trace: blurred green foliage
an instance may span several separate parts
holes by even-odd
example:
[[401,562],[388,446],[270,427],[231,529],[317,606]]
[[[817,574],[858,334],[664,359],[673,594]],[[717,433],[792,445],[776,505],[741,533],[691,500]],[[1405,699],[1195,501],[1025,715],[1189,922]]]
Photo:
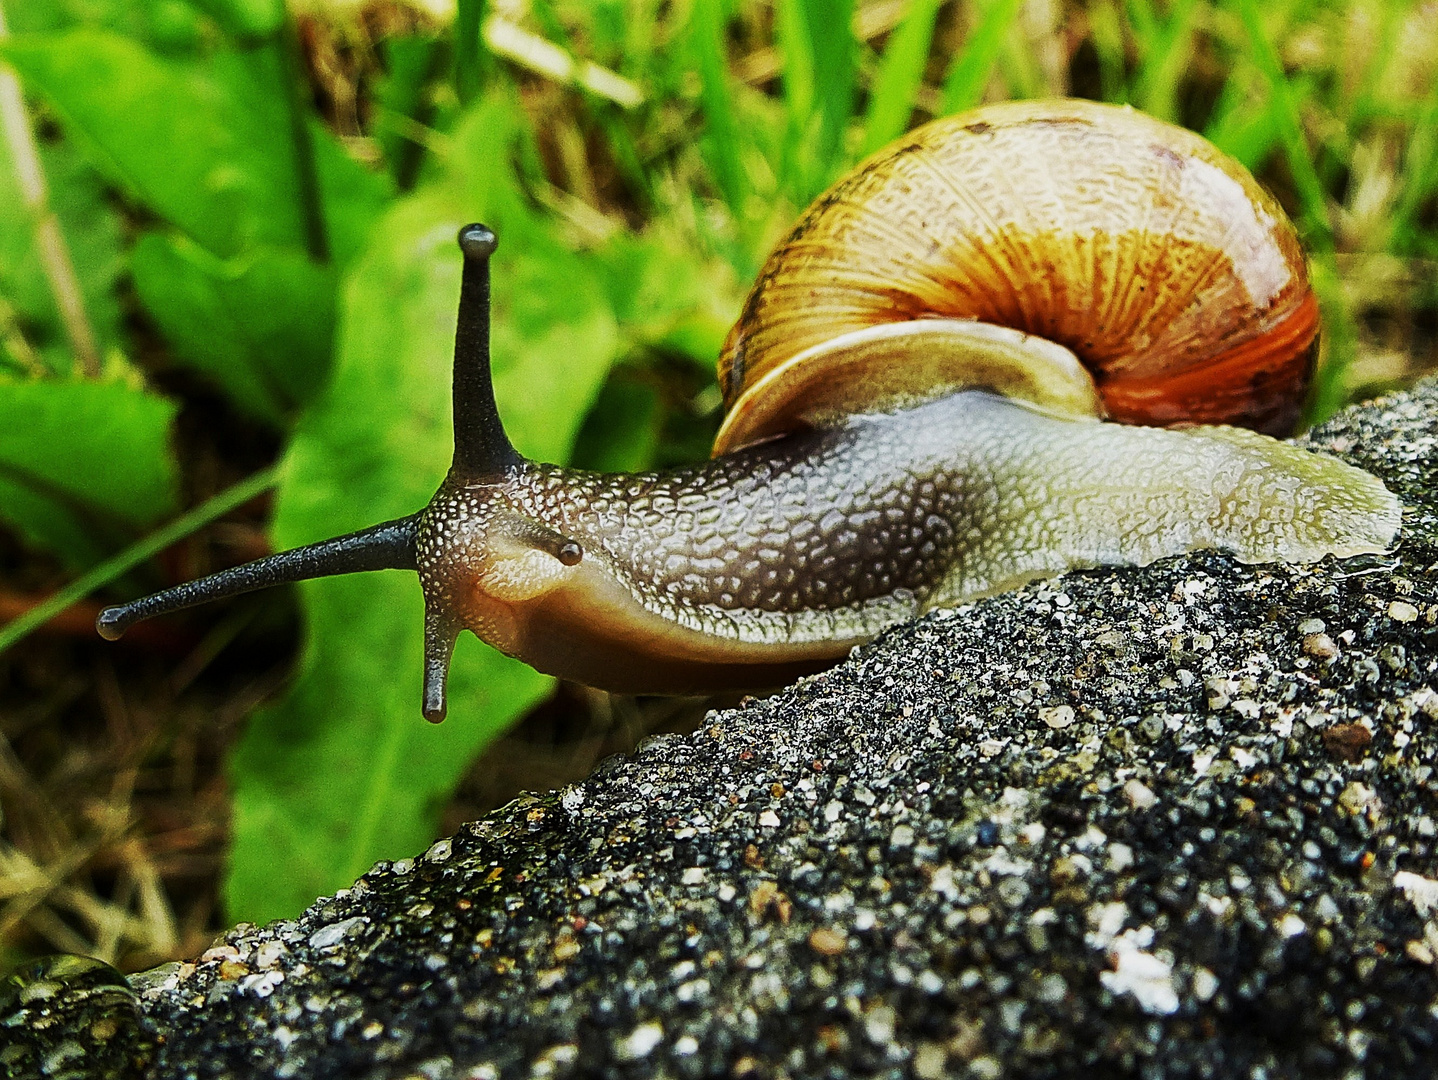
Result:
[[[1430,6],[1379,1],[1101,0],[1067,6],[1006,0],[780,0],[771,6],[722,0],[532,0],[516,24],[463,0],[452,26],[417,16],[397,30],[374,32],[345,11],[306,6],[305,25],[358,37],[348,82],[302,51],[296,13],[271,0],[5,0],[12,33],[0,54],[23,81],[51,200],[104,361],[97,377],[83,377],[70,348],[9,149],[0,142],[0,520],[78,572],[125,547],[179,509],[179,469],[168,438],[178,405],[155,390],[151,373],[181,364],[285,442],[272,542],[287,548],[414,511],[435,489],[449,461],[448,371],[459,268],[452,238],[462,222],[481,218],[497,226],[495,372],[501,411],[520,450],[545,460],[633,470],[701,453],[718,404],[707,373],[748,279],[796,211],[854,162],[920,120],[995,98],[1076,92],[1131,104],[1200,130],[1274,184],[1311,245],[1330,345],[1315,410],[1330,412],[1358,380],[1353,361],[1376,273],[1405,282],[1404,317],[1437,310],[1438,30]],[[434,729],[418,721],[421,603],[412,575],[381,574],[303,584],[304,648],[290,690],[254,717],[231,763],[236,812],[227,893],[231,919],[287,915],[383,858],[412,854],[432,836],[437,810],[476,751],[548,692],[550,681],[466,637],[454,658],[450,722]],[[355,99],[352,122],[329,106],[347,93]]]

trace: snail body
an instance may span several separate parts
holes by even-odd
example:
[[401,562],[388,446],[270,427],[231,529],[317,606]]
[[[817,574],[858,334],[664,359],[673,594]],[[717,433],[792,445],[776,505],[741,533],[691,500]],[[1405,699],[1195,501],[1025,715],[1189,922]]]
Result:
[[541,670],[605,688],[647,692],[771,686],[824,665],[901,620],[1075,566],[1145,563],[1194,548],[1221,547],[1245,561],[1302,561],[1384,550],[1399,527],[1400,507],[1376,477],[1253,431],[1286,432],[1295,422],[1312,370],[1318,317],[1295,234],[1281,211],[1244,170],[1195,135],[1125,109],[1076,101],[993,106],[921,128],[868,160],[810,207],[764,267],[719,358],[727,412],[710,461],[665,472],[610,476],[525,461],[507,441],[494,403],[488,357],[489,258],[496,240],[482,225],[460,231],[465,261],[455,357],[455,464],[431,503],[414,516],[261,560],[103,612],[99,631],[113,638],[137,619],[279,582],[369,568],[417,570],[426,599],[424,715],[443,718],[445,676],[455,637],[463,628]]

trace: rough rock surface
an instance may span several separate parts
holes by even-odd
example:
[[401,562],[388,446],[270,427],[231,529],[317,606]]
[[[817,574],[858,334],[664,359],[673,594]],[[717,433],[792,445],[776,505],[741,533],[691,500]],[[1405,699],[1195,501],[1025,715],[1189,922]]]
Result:
[[1432,1075],[1438,1050],[1438,394],[1435,383],[1342,415],[1312,440],[1380,474],[1407,504],[1401,544],[1393,556],[1298,567],[1244,567],[1214,553],[1169,560],[1142,571],[1079,572],[896,629],[837,668],[766,700],[712,716],[694,736],[659,738],[566,791],[516,801],[412,860],[382,864],[296,921],[238,929],[197,965],[172,965],[133,980],[154,1030],[153,1076],[452,1077],[613,1076],[1412,1077]]

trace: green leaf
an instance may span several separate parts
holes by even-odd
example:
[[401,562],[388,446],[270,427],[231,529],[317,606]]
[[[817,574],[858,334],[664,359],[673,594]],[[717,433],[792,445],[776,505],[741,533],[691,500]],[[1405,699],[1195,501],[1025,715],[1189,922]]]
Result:
[[430,79],[435,73],[445,52],[436,38],[417,35],[391,38],[380,44],[386,72],[376,83],[374,90],[374,129],[395,184],[404,191],[412,187],[419,174],[425,147],[410,137],[415,125],[423,125],[430,121],[433,110],[428,94]]
[[277,33],[284,23],[285,9],[282,0],[191,0],[194,6],[208,14],[228,33],[240,39],[269,37]]
[[[520,200],[507,165],[516,128],[515,104],[502,99],[480,105],[455,134],[451,180],[400,202],[376,228],[344,289],[336,370],[328,390],[304,416],[285,462],[274,529],[276,545],[289,547],[413,512],[425,503],[445,475],[451,452],[449,389],[460,265],[454,236],[467,219],[493,222],[502,239],[495,261],[495,358],[500,408],[515,443],[532,456],[564,458],[615,354],[618,337],[601,288],[587,265],[558,245]],[[450,675],[450,719],[436,728],[420,720],[422,601],[414,574],[394,572],[311,581],[300,585],[308,636],[298,678],[285,699],[255,717],[231,763],[235,794],[234,839],[226,890],[230,918],[259,919],[294,914],[318,894],[346,884],[378,859],[413,854],[433,837],[438,809],[476,752],[549,690],[551,680],[463,636]]]
[[176,502],[176,467],[169,448],[169,430],[176,408],[164,399],[119,381],[15,380],[0,378],[0,517],[31,542],[57,553],[71,568],[83,567],[134,537],[141,528],[173,512]]
[[365,248],[371,230],[395,197],[395,184],[386,174],[369,168],[354,158],[327,128],[316,121],[309,125],[319,189],[332,261],[341,268],[345,267]]
[[261,248],[234,260],[222,261],[186,239],[148,232],[137,243],[131,256],[134,284],[141,301],[172,346],[177,358],[210,376],[240,407],[261,418],[280,424],[318,393],[329,370],[335,319],[335,276],[333,268],[318,266],[298,252]]
[[0,52],[14,64],[29,88],[49,100],[70,133],[85,143],[97,165],[144,203],[218,256],[232,256],[253,242],[297,247],[303,243],[303,224],[296,194],[295,165],[281,89],[276,47],[215,55],[205,66],[163,60],[128,39],[104,31],[79,29],[62,33],[12,39]]
[[139,4],[132,0],[22,0],[18,3],[5,4],[5,12],[10,32],[17,35],[68,29],[80,24],[112,30],[138,40],[145,40],[162,46],[192,40],[197,29],[195,15],[182,0],[150,0]]
[[654,387],[619,368],[606,384],[579,434],[575,449],[575,458],[583,467],[603,472],[633,472],[653,468],[662,432],[663,413],[658,393]]
[[744,293],[730,265],[718,259],[697,259],[686,238],[656,230],[640,235],[619,231],[595,254],[602,271],[601,280],[626,344],[658,348],[687,355],[704,370],[712,371],[726,334],[738,315]]

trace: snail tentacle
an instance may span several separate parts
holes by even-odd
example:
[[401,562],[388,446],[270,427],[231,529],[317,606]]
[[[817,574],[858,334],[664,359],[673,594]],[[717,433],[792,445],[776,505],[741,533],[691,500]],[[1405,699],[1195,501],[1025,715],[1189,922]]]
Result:
[[509,440],[499,415],[493,388],[490,351],[491,287],[490,258],[497,247],[497,238],[490,228],[476,222],[461,229],[458,238],[463,257],[460,301],[455,346],[452,389],[454,437],[453,470],[469,480],[498,477],[519,464],[522,459]]
[[123,605],[107,607],[98,616],[96,625],[101,637],[114,641],[137,622],[167,613],[277,585],[326,576],[389,569],[416,570],[417,514],[279,553],[166,589]]

